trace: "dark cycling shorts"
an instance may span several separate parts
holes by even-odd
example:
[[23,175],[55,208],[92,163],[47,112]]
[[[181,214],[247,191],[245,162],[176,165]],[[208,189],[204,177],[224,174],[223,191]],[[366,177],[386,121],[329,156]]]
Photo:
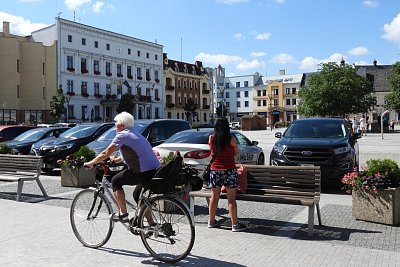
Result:
[[150,170],[149,171],[136,173],[131,170],[133,169],[128,169],[120,172],[113,176],[111,180],[112,186],[113,191],[122,190],[122,186],[125,185],[136,185],[144,182],[153,178],[156,172],[156,169]]

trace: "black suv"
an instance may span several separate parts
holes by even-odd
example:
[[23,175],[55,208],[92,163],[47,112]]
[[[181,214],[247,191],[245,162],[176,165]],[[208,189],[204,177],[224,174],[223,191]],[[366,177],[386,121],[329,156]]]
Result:
[[48,138],[38,142],[34,143],[31,148],[30,154],[41,156],[43,157],[43,165],[42,170],[46,172],[52,171],[54,168],[59,167],[57,160],[64,159],[69,155],[77,152],[82,145],[86,145],[97,138],[107,130],[114,126],[114,123],[104,123],[102,124],[81,124],[74,127],[66,131],[59,136],[59,138]]
[[359,166],[359,153],[357,139],[361,138],[361,133],[351,133],[344,119],[324,118],[315,118],[311,119],[299,119],[295,121],[288,127],[284,133],[276,132],[274,136],[280,139],[275,143],[270,154],[270,165],[287,166],[321,166],[321,176],[322,184],[340,186],[340,180],[344,174],[350,172]]

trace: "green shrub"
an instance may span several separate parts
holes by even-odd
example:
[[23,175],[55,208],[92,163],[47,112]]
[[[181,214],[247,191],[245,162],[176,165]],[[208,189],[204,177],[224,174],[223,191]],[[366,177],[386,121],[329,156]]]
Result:
[[0,154],[13,154],[12,149],[9,145],[5,144],[0,144]]
[[399,179],[400,177],[400,169],[396,161],[389,159],[382,159],[384,160],[376,159],[372,159],[367,161],[367,175],[371,175],[377,173],[379,173],[385,177],[391,179]]
[[67,156],[64,160],[59,160],[56,162],[62,166],[74,167],[78,167],[83,166],[84,163],[89,161],[95,158],[95,151],[89,148],[85,145],[82,145],[79,150],[72,155]]

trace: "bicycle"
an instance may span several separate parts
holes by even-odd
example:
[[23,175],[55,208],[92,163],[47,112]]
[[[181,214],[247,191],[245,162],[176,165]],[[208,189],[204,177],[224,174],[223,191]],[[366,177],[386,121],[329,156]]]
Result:
[[[185,258],[190,252],[193,246],[195,238],[195,230],[193,218],[186,204],[180,199],[168,193],[158,195],[154,195],[150,189],[143,186],[137,206],[126,200],[127,206],[134,210],[134,215],[128,223],[121,222],[129,231],[135,235],[140,235],[142,241],[145,247],[148,251],[155,259],[168,263],[175,263]],[[102,176],[101,181],[96,179],[96,186],[85,189],[78,193],[73,200],[70,211],[70,220],[73,231],[78,240],[85,246],[93,248],[97,248],[102,246],[110,239],[114,226],[114,220],[112,219],[114,212],[110,200],[118,206],[111,189],[111,184],[108,179],[108,175],[110,168],[109,164],[101,164],[104,172]],[[149,214],[153,217],[155,224],[149,225],[146,218]]]

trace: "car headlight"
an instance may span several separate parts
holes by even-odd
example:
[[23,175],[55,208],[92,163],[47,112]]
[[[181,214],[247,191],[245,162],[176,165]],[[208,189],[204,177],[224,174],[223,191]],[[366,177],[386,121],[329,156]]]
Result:
[[71,149],[74,145],[75,144],[65,144],[67,145],[62,145],[54,147],[55,152],[56,151],[63,150]]
[[273,150],[277,153],[281,154],[283,152],[284,148],[283,146],[274,145],[273,148]]
[[335,149],[333,149],[333,153],[336,155],[347,153],[349,152],[351,148],[349,144],[348,145],[344,147],[340,147]]

